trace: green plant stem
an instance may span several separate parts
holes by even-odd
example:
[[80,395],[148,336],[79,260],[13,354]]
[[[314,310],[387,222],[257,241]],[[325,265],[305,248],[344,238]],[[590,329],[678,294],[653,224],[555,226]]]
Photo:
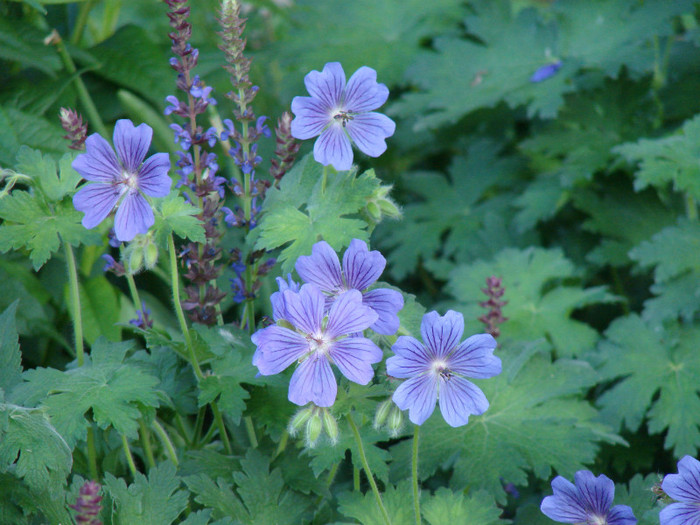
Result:
[[352,430],[358,449],[363,468],[367,477],[375,497],[375,499],[384,519],[386,525],[391,525],[391,521],[383,502],[375,480],[366,457],[365,451],[359,431],[350,413],[348,413],[346,417],[349,424]]
[[280,455],[286,448],[288,442],[289,434],[289,433],[286,429],[282,434],[280,441],[276,450],[273,456],[273,460],[274,459]]
[[697,221],[698,217],[697,204],[694,198],[690,194],[686,193],[685,195],[686,213],[687,218],[692,221]]
[[326,189],[328,174],[328,166],[324,166],[323,168],[323,172],[321,184],[321,194],[324,194]]
[[226,453],[230,455],[232,454],[232,448],[227,433],[224,423],[222,415],[220,411],[216,402],[212,402],[211,407],[217,426],[219,430],[220,438],[224,446]]
[[159,423],[155,418],[152,423],[152,427],[156,433],[165,449],[170,460],[177,468],[179,461],[178,460],[176,452],[171,440],[166,431]]
[[140,436],[144,453],[146,458],[147,463],[149,468],[155,467],[156,465],[150,438],[150,431],[148,427],[142,418],[139,419],[140,431]]
[[414,425],[413,447],[412,460],[412,483],[413,489],[414,511],[416,525],[421,525],[420,496],[418,482],[418,462],[419,440],[420,425]]
[[191,445],[196,448],[200,441],[203,424],[204,417],[205,413],[205,407],[200,407],[196,418],[195,423],[193,434],[191,442]]
[[138,290],[136,287],[134,278],[131,273],[127,272],[126,275],[128,285],[134,306],[137,311],[143,307],[140,298]]
[[251,416],[246,416],[244,419],[245,428],[249,439],[250,445],[254,449],[258,447],[258,442],[253,422]]
[[122,434],[121,437],[123,448],[127,462],[127,463],[132,474],[135,477],[138,472],[129,445],[128,441],[125,435]]
[[70,290],[70,298],[72,305],[73,314],[74,336],[75,350],[78,366],[82,366],[84,362],[83,331],[82,322],[82,317],[79,288],[77,269],[76,263],[72,247],[68,243],[64,241]]
[[360,490],[360,471],[357,467],[353,466],[353,491],[355,492],[359,492]]
[[70,39],[71,44],[78,45],[81,41],[90,12],[95,3],[95,0],[86,0],[81,6]]
[[87,435],[88,463],[90,475],[92,480],[99,482],[100,478],[97,463],[97,458],[95,442],[94,429],[92,425],[89,425],[87,429]]
[[77,73],[77,69],[65,46],[60,36],[56,31],[53,39],[62,62],[67,71],[74,76],[74,82],[78,96],[84,108],[88,118],[89,124],[95,131],[104,137],[108,137],[109,135],[96,107],[81,77]]

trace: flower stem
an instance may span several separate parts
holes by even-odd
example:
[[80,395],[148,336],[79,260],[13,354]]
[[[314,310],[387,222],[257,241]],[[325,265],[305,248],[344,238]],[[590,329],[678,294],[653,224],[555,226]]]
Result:
[[125,435],[121,435],[122,444],[128,465],[133,477],[135,477],[138,472],[129,445],[128,441]]
[[168,456],[171,462],[177,467],[178,465],[178,460],[176,452],[172,443],[167,433],[164,428],[161,426],[155,418],[152,423],[152,427],[155,431],[161,442],[165,448]]
[[87,429],[87,436],[88,462],[90,475],[92,480],[99,482],[100,479],[97,464],[97,458],[95,442],[94,429],[91,423]]
[[232,454],[232,448],[227,434],[222,415],[217,404],[214,400],[211,404],[212,411],[219,431],[220,437],[224,446],[226,453],[230,455]]
[[78,366],[82,366],[84,362],[83,329],[82,324],[82,317],[79,288],[76,262],[72,248],[68,243],[64,241],[70,290],[70,294],[72,306],[73,314],[74,334],[75,350]]
[[249,439],[251,448],[258,448],[258,442],[255,430],[251,416],[246,416],[244,419],[245,428]]
[[137,311],[143,307],[138,291],[136,287],[134,278],[131,273],[127,272],[126,275],[128,285],[134,306]]
[[413,447],[412,460],[412,482],[413,488],[414,510],[416,525],[421,525],[421,517],[418,480],[418,461],[419,437],[420,425],[414,425]]
[[692,221],[696,221],[698,218],[697,204],[695,200],[692,195],[685,193],[686,214],[687,218]]
[[142,418],[139,419],[140,431],[140,436],[144,453],[148,464],[149,468],[153,468],[156,465],[150,440],[150,431],[148,427]]
[[323,168],[323,172],[321,184],[321,194],[324,194],[326,189],[328,174],[328,166],[324,166]]
[[81,5],[70,39],[71,44],[78,45],[81,41],[88,18],[91,10],[96,0],[88,0]]
[[375,480],[367,460],[359,430],[354,422],[350,413],[347,413],[347,420],[352,430],[358,449],[361,461],[367,477],[373,492],[378,506],[382,514],[384,521],[387,525],[391,525],[391,521],[383,502]]

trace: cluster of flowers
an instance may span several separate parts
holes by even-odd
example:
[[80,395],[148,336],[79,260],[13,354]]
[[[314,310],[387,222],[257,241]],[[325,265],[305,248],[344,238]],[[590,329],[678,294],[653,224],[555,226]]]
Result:
[[[305,284],[297,283],[289,276],[287,281],[278,278],[279,290],[270,297],[275,324],[254,332],[252,339],[256,346],[253,362],[262,375],[278,374],[294,363],[298,363],[290,381],[289,400],[301,406],[311,403],[319,407],[330,407],[336,400],[337,383],[331,367],[333,363],[348,380],[364,385],[370,382],[374,375],[372,365],[382,361],[383,351],[362,333],[369,328],[382,335],[393,335],[399,328],[398,312],[403,308],[403,297],[399,292],[385,288],[369,289],[383,272],[386,261],[378,251],[369,251],[364,241],[354,239],[344,254],[342,266],[335,252],[325,240],[314,244],[311,255],[298,258],[295,269]],[[419,426],[429,418],[438,400],[443,417],[449,425],[458,426],[466,424],[470,415],[483,413],[489,406],[483,392],[466,378],[489,378],[501,372],[501,360],[493,354],[497,342],[490,334],[478,334],[460,343],[464,330],[464,320],[461,314],[449,310],[443,318],[433,311],[425,315],[421,327],[422,342],[410,336],[399,336],[392,349],[395,355],[387,359],[387,372],[391,377],[406,379],[393,394],[393,401],[402,410],[409,410],[409,419]]]

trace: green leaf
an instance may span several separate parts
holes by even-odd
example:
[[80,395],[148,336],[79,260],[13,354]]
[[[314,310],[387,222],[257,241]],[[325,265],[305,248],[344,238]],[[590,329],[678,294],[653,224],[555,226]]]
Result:
[[[43,43],[43,39],[47,36],[47,31],[43,32],[38,28],[22,20],[3,17],[0,21],[0,58],[10,61],[17,62],[25,68],[34,68],[52,76],[62,67],[57,53],[50,47]],[[40,11],[45,12],[37,2],[31,2],[31,5]]]
[[447,288],[458,301],[458,309],[464,314],[469,332],[483,331],[483,326],[476,320],[487,311],[478,304],[486,300],[483,290],[488,276],[502,277],[505,290],[502,300],[508,301],[501,311],[508,319],[501,327],[502,335],[517,340],[531,340],[546,335],[560,356],[576,356],[593,349],[599,337],[597,331],[583,322],[571,318],[572,311],[593,304],[613,301],[614,297],[605,291],[605,287],[581,288],[571,284],[575,282],[576,269],[560,250],[547,250],[540,248],[532,248],[525,250],[505,249],[490,261],[478,261],[472,264],[458,266],[451,272]]
[[658,523],[658,515],[655,521],[648,521],[642,517],[648,512],[656,507],[657,497],[651,490],[653,486],[661,481],[661,476],[657,474],[650,474],[645,477],[640,474],[636,474],[629,482],[628,486],[621,484],[616,484],[615,497],[613,504],[616,505],[621,504],[630,506],[633,509],[634,515],[640,519],[640,525],[645,525],[653,523]]
[[19,301],[15,300],[0,316],[0,389],[9,392],[13,387],[21,382],[22,367],[21,362],[21,354],[19,346],[17,331],[15,325],[15,317],[17,308]]
[[208,508],[212,509],[214,518],[218,517],[235,516],[239,522],[249,523],[251,519],[248,512],[232,489],[231,484],[226,482],[224,478],[218,478],[216,483],[208,476],[204,474],[185,477],[184,481],[191,492],[195,494],[195,501]]
[[70,166],[76,155],[66,154],[60,159],[57,170],[56,160],[47,155],[42,155],[41,151],[22,146],[18,151],[16,171],[29,175],[37,181],[47,199],[51,202],[58,202],[74,190],[81,179],[80,175]]
[[[111,341],[118,341],[121,337],[122,328],[119,324],[121,310],[118,293],[104,275],[98,275],[93,277],[82,279],[79,283],[81,313],[83,322],[83,335],[88,344],[93,344],[101,335]],[[72,313],[73,307],[70,297],[70,290],[67,284],[64,290],[65,301]]]
[[697,351],[700,340],[700,327],[680,327],[665,331],[660,328],[651,328],[635,314],[615,320],[606,333],[606,340],[599,346],[604,363],[600,370],[603,380],[619,380],[599,398],[604,420],[618,427],[622,422],[630,430],[637,431],[644,418],[648,418],[648,429],[651,434],[667,431],[664,444],[667,449],[673,449],[674,456],[679,458],[686,454],[695,455],[700,445],[700,399],[697,392],[697,378],[700,374],[700,356]]
[[683,127],[671,136],[657,139],[642,139],[634,143],[629,143],[616,147],[614,151],[625,158],[628,162],[639,165],[635,181],[635,189],[642,189],[648,186],[663,188],[672,182],[674,190],[687,193],[695,199],[700,201],[700,166],[697,162],[700,152],[700,114],[684,123]]
[[158,407],[159,400],[154,388],[158,383],[158,379],[145,373],[137,366],[122,362],[127,351],[133,343],[110,343],[100,337],[93,346],[91,360],[81,367],[62,372],[48,368],[39,368],[26,371],[24,377],[26,382],[15,390],[16,397],[29,404],[41,403],[49,415],[52,423],[71,446],[86,437],[87,421],[84,416],[88,411],[92,411],[92,417],[99,427],[105,429],[111,426],[119,433],[133,439],[138,438],[138,420],[141,416],[140,406]]
[[[502,360],[505,369],[499,376],[485,380],[473,380],[483,391],[490,403],[489,409],[482,416],[472,416],[466,426],[451,429],[443,420],[438,410],[422,425],[419,446],[419,475],[426,480],[439,469],[452,469],[451,488],[487,489],[501,504],[507,499],[502,485],[503,481],[526,486],[530,470],[540,479],[548,479],[553,469],[563,475],[571,475],[595,459],[599,441],[619,441],[606,427],[594,421],[598,412],[580,397],[600,379],[589,364],[582,361],[563,359],[551,362],[550,355],[551,347],[541,340],[528,345],[504,346],[495,352]],[[409,439],[392,447],[391,480],[410,478],[412,444]]]
[[122,479],[116,478],[110,473],[105,474],[104,484],[114,501],[116,509],[113,513],[112,520],[113,525],[131,525],[139,523],[154,525],[170,525],[186,509],[188,502],[187,491],[179,489],[181,481],[177,475],[175,467],[170,463],[164,463],[150,469],[147,479],[142,473],[137,473],[133,483],[127,487],[126,482]]
[[34,115],[9,107],[0,107],[0,164],[11,166],[21,145],[26,145],[54,155],[58,158],[64,154],[66,149],[66,140],[62,138],[65,133],[58,125],[52,123],[41,117]]
[[469,525],[495,525],[505,523],[499,519],[503,509],[497,508],[491,495],[483,491],[479,491],[467,497],[462,493],[455,493],[446,488],[442,487],[436,493],[421,504],[421,512],[423,516],[430,525],[439,525],[463,523],[469,523]]
[[172,233],[189,240],[200,243],[205,241],[205,235],[204,228],[201,221],[195,217],[201,210],[188,203],[175,192],[171,192],[167,197],[159,201],[155,215],[154,234],[159,244],[164,245],[167,241],[167,237]]
[[[338,509],[344,515],[355,519],[363,525],[382,525],[386,523],[376,501],[375,496],[370,490],[366,493],[356,492],[344,492],[338,495]],[[395,487],[390,484],[382,495],[383,501],[392,523],[401,524],[414,523],[412,491],[409,480],[403,480]]]
[[55,496],[61,493],[72,467],[71,449],[63,438],[49,422],[47,418],[42,412],[15,405],[0,403],[0,471],[6,472],[10,470],[34,491],[38,492],[45,490]]
[[282,273],[290,272],[299,256],[310,253],[312,245],[323,238],[337,251],[348,245],[353,238],[368,241],[367,222],[356,217],[380,184],[372,169],[357,177],[353,171],[334,173],[330,169],[323,189],[322,166],[314,161],[310,154],[295,164],[294,168],[283,178],[279,189],[273,188],[268,190],[263,207],[264,214],[259,224],[260,234],[255,247],[270,250],[285,246],[278,260],[282,263]]

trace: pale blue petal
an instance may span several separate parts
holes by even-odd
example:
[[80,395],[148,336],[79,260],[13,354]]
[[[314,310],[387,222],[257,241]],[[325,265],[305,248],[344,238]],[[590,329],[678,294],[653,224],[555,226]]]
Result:
[[319,241],[312,246],[312,255],[298,257],[295,268],[301,279],[306,282],[316,284],[323,291],[327,293],[338,293],[343,286],[339,259],[336,253],[330,245],[325,241]]
[[391,349],[396,355],[388,358],[386,362],[387,374],[392,377],[399,378],[409,378],[429,371],[431,366],[430,363],[430,356],[427,350],[421,342],[414,338],[409,336],[399,336]]
[[546,497],[542,501],[540,509],[546,516],[555,521],[566,523],[584,523],[588,520],[588,515],[576,487],[570,482],[561,476],[557,476],[551,483],[554,495]]
[[497,345],[496,340],[489,334],[478,334],[470,337],[459,345],[455,351],[447,358],[447,365],[450,370],[456,373],[467,377],[476,378],[489,378],[501,373],[502,368],[501,359],[492,354]]
[[343,259],[343,271],[347,288],[363,291],[376,281],[383,271],[386,265],[386,260],[379,251],[369,251],[367,245],[364,241],[357,239],[353,239],[344,254]]
[[307,89],[311,96],[322,101],[324,105],[330,108],[335,108],[339,106],[346,81],[343,69],[339,62],[326,63],[321,73],[315,70],[308,73],[305,77],[304,81]]
[[352,381],[363,385],[367,384],[373,377],[374,371],[371,365],[380,362],[383,357],[383,353],[377,345],[368,339],[363,337],[349,337],[333,343],[329,353],[331,358],[343,375]]
[[85,213],[82,222],[83,226],[88,229],[93,228],[102,222],[111,212],[119,199],[121,192],[119,186],[111,184],[97,183],[92,183],[83,186],[73,197],[73,202],[75,209]]
[[251,338],[257,348],[253,363],[259,370],[262,375],[271,375],[279,373],[310,351],[308,341],[301,335],[287,328],[274,325],[255,332]]
[[86,180],[107,183],[117,182],[122,180],[122,169],[116,156],[112,148],[106,140],[96,133],[89,136],[85,141],[86,153],[78,155],[72,163],[72,167]]
[[292,101],[292,111],[295,117],[291,124],[291,133],[294,138],[301,140],[305,140],[311,138],[320,134],[326,126],[333,122],[331,111],[333,108],[328,107],[320,100],[310,97],[306,97],[296,96]]
[[137,190],[132,190],[126,193],[119,206],[116,213],[114,226],[116,239],[124,243],[130,241],[138,234],[145,234],[154,223],[154,216],[151,207],[144,197]]
[[613,502],[615,486],[613,481],[604,475],[596,477],[589,471],[582,470],[575,473],[575,485],[580,494],[585,507],[594,514],[600,516],[605,516]]
[[288,399],[295,404],[302,406],[310,402],[321,407],[328,407],[333,405],[337,394],[337,384],[329,363],[325,357],[314,354],[299,364],[290,381]]
[[322,321],[324,314],[325,298],[319,288],[313,284],[304,284],[298,293],[291,290],[286,290],[282,292],[286,319],[294,326],[302,332],[307,334],[316,335],[320,333]]
[[695,504],[685,503],[673,503],[662,509],[659,515],[660,525],[700,525],[700,506]]
[[362,294],[356,290],[349,290],[340,295],[333,303],[328,314],[328,320],[326,328],[326,334],[332,339],[345,335],[357,333],[361,332],[369,327],[377,320],[378,316],[371,308],[363,305],[362,300]]
[[662,488],[666,494],[672,498],[681,502],[700,504],[700,461],[686,454],[678,463],[678,474],[670,474],[665,476],[662,483]]
[[404,410],[409,409],[409,418],[415,425],[420,425],[428,419],[434,410],[437,397],[437,387],[435,374],[427,374],[411,378],[401,384],[393,394],[392,399],[400,409]]
[[442,318],[435,310],[424,315],[421,325],[421,332],[422,338],[426,346],[432,351],[434,356],[444,357],[457,346],[463,334],[464,328],[463,314],[450,310]]
[[469,416],[482,414],[488,409],[489,405],[488,401],[480,388],[465,379],[456,376],[452,376],[447,380],[440,378],[438,395],[440,410],[445,420],[450,426],[455,427],[461,426],[467,424]]
[[314,159],[318,162],[325,166],[332,165],[336,170],[341,171],[349,170],[352,166],[353,156],[350,140],[345,132],[345,128],[339,122],[335,122],[325,129],[321,134],[314,144]]
[[136,128],[131,121],[126,119],[121,119],[116,122],[114,133],[114,145],[122,165],[129,173],[134,174],[138,172],[138,168],[144,160],[151,142],[153,132],[151,127],[145,124],[141,124]]
[[387,147],[385,139],[393,135],[395,130],[395,123],[388,117],[382,114],[373,112],[354,115],[353,118],[346,123],[346,130],[352,140],[360,151],[371,157],[377,157],[386,151]]
[[377,75],[375,70],[367,66],[363,66],[354,73],[349,80],[345,89],[344,98],[344,106],[346,110],[354,113],[371,111],[380,107],[385,103],[389,95],[389,91],[386,85],[377,83]]
[[147,195],[151,197],[164,197],[168,195],[172,184],[172,180],[168,174],[171,164],[167,153],[157,153],[146,160],[140,168],[137,179],[139,188]]
[[397,291],[389,289],[380,288],[369,291],[363,294],[363,303],[367,306],[371,307],[378,315],[378,319],[370,328],[379,334],[386,335],[392,335],[396,333],[400,325],[400,320],[397,313],[404,307],[404,300],[402,294]]

